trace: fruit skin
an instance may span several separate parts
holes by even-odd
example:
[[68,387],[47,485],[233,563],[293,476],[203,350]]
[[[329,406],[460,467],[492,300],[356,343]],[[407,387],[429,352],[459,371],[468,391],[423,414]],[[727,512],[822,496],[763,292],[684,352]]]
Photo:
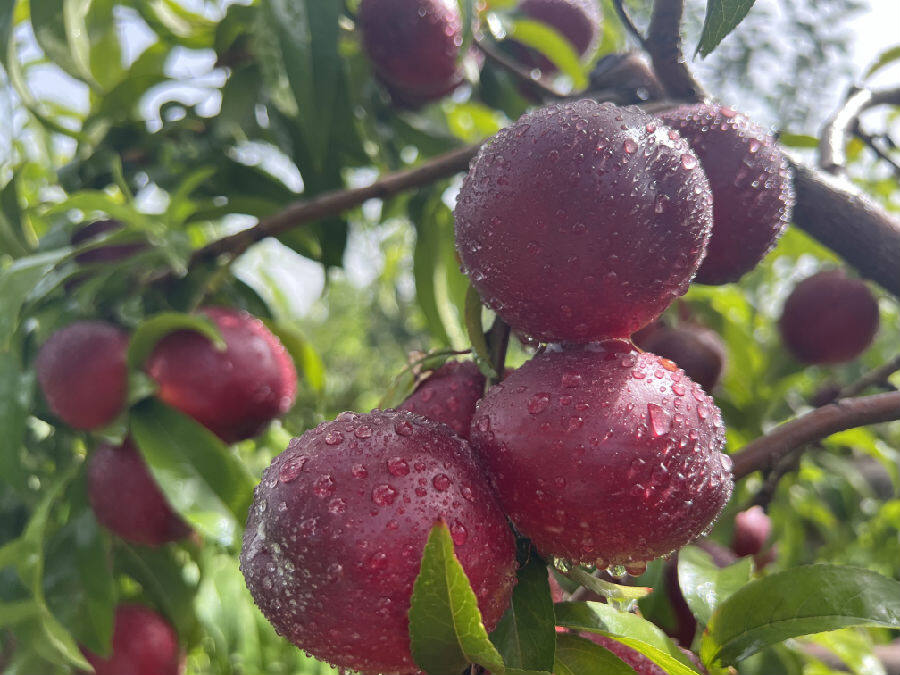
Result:
[[579,562],[635,566],[667,554],[696,538],[710,526],[732,494],[731,460],[721,453],[725,434],[719,410],[703,390],[671,362],[651,354],[636,352],[628,341],[619,340],[563,350],[546,349],[490,390],[477,406],[470,439],[508,517],[541,553]]
[[703,255],[711,227],[711,194],[702,168],[685,141],[641,110],[586,101],[548,106],[524,115],[517,123],[500,131],[480,150],[464,180],[455,209],[456,246],[463,268],[484,301],[515,329],[542,341],[586,342],[607,337],[627,337],[657,317],[679,295],[683,295]]
[[[571,45],[579,56],[583,56],[594,48],[599,40],[602,16],[596,3],[592,0],[522,0],[518,8],[526,18],[544,23],[564,37]],[[517,44],[515,51],[516,57],[528,67],[539,68],[545,73],[551,73],[557,70],[555,65],[537,51]]]
[[403,105],[416,106],[442,97],[457,87],[462,80],[458,59],[462,42],[462,22],[456,2],[449,0],[362,0],[359,7],[357,24],[361,32],[363,47],[373,64],[377,76],[388,88],[393,98]]
[[683,323],[677,327],[673,327],[658,323],[649,326],[632,336],[633,343],[642,349],[653,353],[675,362],[694,381],[701,385],[707,392],[712,391],[719,381],[727,361],[726,347],[715,331],[691,323]]
[[241,568],[255,601],[277,631],[299,647],[339,667],[373,673],[410,672],[416,670],[409,651],[408,614],[413,583],[419,571],[422,551],[433,524],[443,518],[455,541],[456,554],[475,590],[486,628],[493,629],[508,605],[515,580],[516,563],[513,538],[504,516],[473,459],[469,445],[443,425],[407,411],[375,411],[365,414],[345,413],[296,439],[266,468],[251,507],[241,554]]
[[224,307],[208,307],[200,310],[217,325],[226,345],[225,351],[219,351],[207,337],[195,331],[184,330],[171,333],[159,341],[146,364],[146,371],[159,385],[158,396],[162,401],[192,417],[228,443],[254,437],[273,419],[289,410],[295,399],[297,383],[294,364],[278,338],[268,330],[260,320],[245,312]]
[[877,301],[863,281],[846,277],[840,269],[820,272],[800,282],[788,297],[779,321],[779,328],[784,346],[801,362],[812,364],[840,363],[852,360],[861,354],[872,342],[879,326],[879,313]]
[[[116,262],[132,256],[141,251],[146,249],[146,245],[142,243],[132,243],[128,244],[112,244],[97,247],[74,256],[75,261],[85,264]],[[103,235],[123,229],[123,225],[120,221],[112,219],[94,221],[82,225],[73,232],[70,239],[72,245],[76,246],[86,243]]]
[[103,658],[82,647],[82,651],[90,664],[94,667],[96,675],[177,675],[183,671],[183,659],[179,648],[177,636],[171,625],[161,616],[148,608],[137,605],[126,604],[116,607],[111,655],[107,658]]
[[696,152],[709,178],[714,200],[713,232],[706,256],[694,280],[699,283],[717,285],[737,280],[756,266],[775,244],[789,222],[794,202],[791,169],[772,135],[742,114],[724,106],[697,104],[682,106],[659,115],[663,122],[678,130]]
[[736,515],[731,543],[731,547],[735,554],[739,556],[755,555],[761,552],[771,533],[772,526],[770,518],[758,504]]
[[97,447],[90,455],[87,466],[88,498],[98,522],[124,540],[149,546],[156,546],[183,538],[189,534],[190,529],[178,515],[174,512],[151,475],[142,457],[128,439],[120,447],[104,444]]
[[414,392],[397,408],[419,414],[448,426],[460,437],[468,439],[470,426],[476,403],[483,395],[486,379],[473,361],[446,363],[432,373],[415,388]]
[[112,422],[124,408],[127,396],[128,380],[126,357],[129,339],[127,333],[114,325],[103,321],[77,321],[55,332],[40,349],[35,364],[38,382],[52,412],[72,428],[87,430],[99,428]]

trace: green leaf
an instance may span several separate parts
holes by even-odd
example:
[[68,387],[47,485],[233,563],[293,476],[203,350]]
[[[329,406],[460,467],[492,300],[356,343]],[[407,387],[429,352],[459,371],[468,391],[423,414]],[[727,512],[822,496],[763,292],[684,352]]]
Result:
[[324,364],[318,354],[312,346],[298,329],[274,321],[264,320],[265,324],[281,342],[291,357],[299,373],[315,392],[321,392],[324,387]]
[[155,315],[141,322],[132,335],[128,351],[128,361],[130,368],[136,370],[141,369],[158,342],[167,335],[173,332],[181,330],[191,330],[200,333],[210,339],[218,350],[223,350],[227,347],[216,324],[207,317],[201,314],[191,314],[170,312]]
[[778,143],[784,146],[803,148],[818,148],[820,143],[819,139],[813,136],[798,134],[794,134],[785,132],[781,132],[778,136]]
[[517,585],[514,590],[511,605],[489,638],[501,654],[506,665],[515,668],[553,671],[556,643],[555,617],[546,564],[535,555],[519,569]]
[[322,167],[328,148],[340,75],[341,62],[338,52],[338,21],[341,11],[341,3],[316,0],[270,0],[265,6],[270,15],[274,37],[278,42],[287,76],[299,113],[298,118],[313,161],[317,168]]
[[862,568],[829,564],[796,567],[752,582],[737,591],[720,606],[708,625],[701,644],[701,657],[706,664],[719,663],[731,665],[768,646],[794,637],[854,626],[881,626],[900,629],[900,583]]
[[133,407],[130,418],[132,434],[153,475],[169,502],[188,521],[206,536],[228,545],[235,543],[250,504],[254,482],[243,465],[216,436],[190,418],[154,399],[147,399]]
[[888,49],[880,54],[870,68],[866,71],[865,75],[866,79],[886,66],[900,59],[900,45]]
[[0,272],[0,351],[9,348],[11,338],[18,326],[21,308],[35,286],[46,275],[70,252],[67,248],[17,259]]
[[17,355],[11,350],[7,352],[0,352],[0,437],[0,479],[18,489],[24,486],[24,476],[19,455],[24,437],[29,406],[34,388],[34,376],[23,372]]
[[104,89],[108,90],[121,80],[123,69],[121,58],[121,52],[114,15],[115,0],[92,0],[85,22],[87,27],[87,36],[90,45],[89,56],[90,70],[93,77]]
[[635,671],[614,654],[603,647],[584,638],[560,633],[557,637],[556,654],[556,660],[552,671],[554,675],[634,675]]
[[97,85],[90,72],[88,53],[89,48],[87,31],[83,21],[88,4],[87,0],[41,0],[30,3],[31,23],[38,44],[50,60],[71,76],[92,85]]
[[483,374],[490,380],[496,379],[496,374],[491,363],[490,355],[482,324],[482,304],[477,291],[471,285],[467,292],[465,300],[465,321],[468,335],[476,362]]
[[216,23],[196,13],[192,12],[173,0],[139,0],[132,3],[147,23],[164,39],[174,45],[181,45],[192,48],[199,49],[209,48],[213,46]]
[[578,55],[570,42],[561,34],[543,22],[525,19],[512,21],[507,32],[508,36],[520,43],[535,49],[548,59],[562,72],[570,77],[576,89],[584,89],[588,83],[587,75]]
[[690,609],[700,622],[707,624],[718,606],[750,580],[753,571],[752,558],[748,557],[741,558],[738,562],[721,569],[714,563],[711,556],[700,548],[688,546],[682,549],[678,555],[678,577],[680,587]]
[[619,611],[610,605],[594,602],[568,602],[555,604],[556,625],[580,631],[598,632],[613,638],[645,655],[671,675],[696,675],[695,667],[670,639],[655,625],[635,614]]
[[20,257],[27,254],[31,248],[31,238],[26,231],[19,201],[17,180],[14,175],[0,191],[0,253],[5,253],[13,257]]
[[503,673],[504,665],[500,655],[489,640],[478,609],[477,600],[463,569],[455,555],[453,542],[447,525],[442,521],[434,524],[424,549],[420,571],[415,581],[409,614],[410,624],[411,651],[416,664],[430,675],[457,675],[470,664],[475,663],[497,674]]
[[5,603],[0,602],[0,628],[7,628],[21,622],[40,616],[42,609],[40,604],[32,600],[26,600],[22,601]]
[[73,638],[69,633],[49,611],[45,611],[41,616],[41,625],[45,636],[50,646],[71,665],[82,670],[92,670],[91,666],[87,661]]
[[593,592],[608,598],[624,600],[636,600],[644,597],[650,594],[651,589],[645,587],[627,586],[613,583],[593,576],[581,568],[576,566],[569,570],[568,575],[570,578]]
[[707,8],[702,32],[697,51],[704,56],[710,54],[718,45],[744,18],[753,6],[755,0],[707,0]]
[[809,640],[826,648],[833,653],[857,675],[886,675],[885,667],[873,652],[871,638],[867,633],[854,629],[843,629],[810,636]]
[[170,54],[169,48],[163,42],[156,42],[143,51],[131,65],[118,84],[102,97],[98,99],[96,109],[92,111],[92,116],[114,120],[128,119],[147,90],[167,79],[163,68]]

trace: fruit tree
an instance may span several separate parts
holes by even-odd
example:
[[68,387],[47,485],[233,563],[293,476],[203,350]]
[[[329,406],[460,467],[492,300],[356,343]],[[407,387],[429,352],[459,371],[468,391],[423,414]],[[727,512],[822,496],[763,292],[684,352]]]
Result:
[[[866,2],[850,0],[0,0],[0,604],[0,675],[201,675],[526,675],[807,675],[900,673],[900,107],[900,48],[887,41],[869,64],[858,61],[877,35],[851,35]],[[872,0],[868,25],[897,26],[897,8]]]

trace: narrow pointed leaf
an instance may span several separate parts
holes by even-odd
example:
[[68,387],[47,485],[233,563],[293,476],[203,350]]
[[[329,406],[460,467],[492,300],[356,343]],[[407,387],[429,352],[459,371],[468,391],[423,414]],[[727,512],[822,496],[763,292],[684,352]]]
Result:
[[708,0],[703,29],[697,50],[701,55],[705,56],[712,52],[725,37],[741,22],[753,6],[755,0]]

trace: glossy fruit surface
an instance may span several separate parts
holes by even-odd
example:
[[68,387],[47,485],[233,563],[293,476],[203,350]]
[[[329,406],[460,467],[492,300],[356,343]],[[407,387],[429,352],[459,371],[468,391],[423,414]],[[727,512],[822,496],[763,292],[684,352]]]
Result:
[[171,508],[150,473],[142,457],[129,440],[119,447],[103,443],[89,455],[87,467],[88,493],[91,506],[99,523],[123,539],[143,545],[154,546],[177,540],[187,535],[190,530],[184,522]]
[[443,97],[458,85],[462,79],[457,61],[462,43],[462,23],[457,3],[453,0],[362,0],[358,10],[358,22],[364,48],[372,62],[377,75],[388,87],[394,97],[407,105],[416,105]]
[[[568,41],[579,56],[583,56],[595,47],[600,35],[602,16],[596,3],[591,0],[522,0],[518,7],[526,18],[542,22],[553,29]],[[526,66],[539,68],[545,73],[555,72],[556,68],[548,59],[536,51],[528,48],[516,49],[516,55]]]
[[475,363],[467,360],[467,362],[448,362],[436,370],[418,385],[412,394],[398,408],[416,413],[447,425],[460,437],[468,439],[470,426],[476,403],[484,395],[485,378]]
[[182,670],[182,659],[175,631],[165,619],[150,609],[136,605],[120,605],[116,610],[111,655],[106,659],[83,649],[86,658],[95,670],[95,675],[178,675]]
[[735,554],[739,556],[755,555],[761,552],[771,533],[772,527],[771,520],[759,504],[739,513],[735,518],[731,547]]
[[501,131],[482,147],[462,185],[455,211],[456,246],[467,274],[484,301],[513,328],[542,341],[588,341],[608,337],[627,337],[657,317],[676,297],[684,293],[703,255],[711,226],[711,193],[697,158],[678,134],[637,109],[583,101],[538,109]]
[[711,525],[731,495],[730,459],[722,453],[725,433],[719,410],[710,398],[673,363],[649,353],[638,353],[628,341],[619,340],[562,351],[548,350],[539,354],[490,390],[478,406],[472,425],[471,441],[509,518],[541,553],[604,567],[613,563],[633,567],[669,553],[697,537]]
[[773,246],[789,222],[794,202],[792,175],[787,161],[770,133],[731,108],[715,105],[696,104],[683,106],[660,114],[661,119],[688,140],[704,167],[712,189],[714,204],[713,231],[706,257],[697,273],[696,282],[706,284],[721,284],[737,280],[756,266]]
[[225,351],[219,351],[209,339],[198,332],[185,330],[172,333],[160,340],[147,362],[146,371],[159,384],[158,397],[164,402],[192,417],[229,443],[255,436],[274,418],[288,411],[293,404],[297,384],[294,364],[281,343],[260,320],[245,312],[222,307],[210,307],[200,310],[218,326],[226,346]]
[[635,344],[642,349],[675,362],[691,379],[699,384],[707,391],[711,391],[719,381],[727,360],[726,346],[715,331],[689,323],[683,323],[676,327],[657,324],[653,324],[635,334],[632,339]]
[[469,444],[451,432],[446,426],[406,411],[374,411],[367,414],[342,413],[335,421],[324,423],[291,442],[264,472],[250,511],[241,554],[241,567],[257,605],[279,632],[302,649],[336,666],[370,673],[408,672],[416,670],[409,651],[408,616],[412,587],[419,570],[422,551],[433,524],[443,518],[455,542],[455,552],[475,591],[486,628],[492,629],[508,605],[515,577],[514,541],[505,518],[474,461]]
[[847,278],[840,269],[820,272],[800,282],[789,295],[780,318],[779,327],[783,342],[789,351],[800,361],[813,364],[839,363],[852,360],[861,354],[871,343],[878,329],[879,313],[877,301],[862,280]]
[[39,384],[51,411],[68,425],[77,429],[95,429],[111,423],[124,408],[127,396],[128,382],[126,359],[129,338],[125,332],[112,324],[100,321],[77,321],[54,333],[39,350],[35,365]]

